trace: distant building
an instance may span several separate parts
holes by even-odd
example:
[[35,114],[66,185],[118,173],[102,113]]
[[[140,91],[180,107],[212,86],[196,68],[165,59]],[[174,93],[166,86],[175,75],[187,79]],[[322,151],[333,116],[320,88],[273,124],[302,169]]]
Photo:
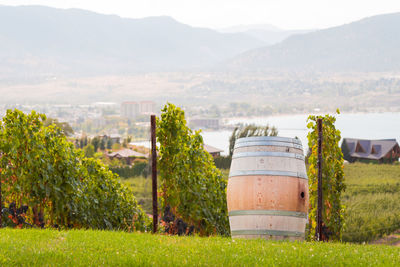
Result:
[[123,102],[121,105],[121,117],[130,118],[136,118],[140,113],[140,106],[138,102]]
[[220,153],[224,151],[223,150],[213,147],[209,145],[204,144],[204,148],[209,154],[215,158],[220,156]]
[[100,128],[105,126],[106,125],[106,121],[103,117],[100,117],[92,119],[93,126],[96,128]]
[[400,154],[400,149],[399,145],[395,139],[373,140],[358,139],[344,138],[341,147],[344,159],[350,162],[361,161],[375,161],[383,163],[384,162],[394,162],[399,160]]
[[190,119],[189,122],[190,127],[197,129],[201,128],[204,129],[219,129],[219,119],[215,118],[192,118],[194,119]]
[[111,159],[116,159],[123,160],[127,163],[125,164],[131,165],[135,158],[148,158],[148,155],[143,154],[130,149],[123,149],[116,152],[110,153],[107,156]]
[[93,106],[101,108],[113,108],[117,107],[117,103],[113,102],[96,102],[92,104]]
[[141,101],[140,104],[140,113],[143,114],[153,114],[155,111],[155,103],[152,101]]
[[111,145],[115,144],[116,143],[121,143],[121,135],[117,134],[108,134],[110,135],[104,134],[105,135],[100,135],[98,136],[106,142],[108,142],[109,139],[111,141]]
[[155,111],[155,103],[152,101],[143,101],[139,102],[123,102],[121,105],[121,117],[129,118],[133,119],[140,115],[147,114],[153,114]]
[[121,135],[117,134],[110,134],[109,137],[110,141],[111,139],[112,144],[119,143],[121,143]]

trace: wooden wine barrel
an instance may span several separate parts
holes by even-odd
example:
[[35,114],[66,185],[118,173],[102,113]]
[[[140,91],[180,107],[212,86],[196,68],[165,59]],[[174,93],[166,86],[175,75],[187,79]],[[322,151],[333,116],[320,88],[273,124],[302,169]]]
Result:
[[307,218],[308,204],[308,183],[301,140],[281,137],[248,137],[238,139],[235,144],[229,176],[227,192],[227,200],[231,233],[232,237],[277,239],[303,240]]

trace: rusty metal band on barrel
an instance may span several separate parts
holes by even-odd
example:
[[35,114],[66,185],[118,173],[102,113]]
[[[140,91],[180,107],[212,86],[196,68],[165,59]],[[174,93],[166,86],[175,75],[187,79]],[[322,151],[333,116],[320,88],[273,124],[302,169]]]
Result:
[[229,212],[229,216],[233,216],[252,215],[259,215],[278,216],[284,216],[302,218],[306,219],[307,218],[307,214],[303,212],[292,211],[278,210],[235,210]]
[[232,157],[232,159],[247,157],[279,157],[292,158],[299,159],[304,161],[305,158],[304,155],[294,153],[280,152],[242,152],[240,153],[234,153]]
[[284,142],[289,143],[293,143],[301,145],[301,141],[299,139],[283,137],[264,136],[260,136],[258,137],[246,137],[240,138],[236,140],[236,143],[248,142],[267,141]]
[[249,141],[245,142],[235,143],[234,149],[245,147],[260,146],[273,146],[294,148],[298,149],[303,150],[302,144],[284,142],[268,141],[256,141],[250,142]]
[[263,235],[282,236],[287,236],[300,237],[304,237],[304,232],[290,231],[269,230],[258,229],[256,230],[232,230],[231,233],[232,236],[241,235]]
[[242,176],[257,176],[261,175],[272,176],[281,176],[299,178],[303,179],[308,180],[308,176],[304,173],[285,171],[278,171],[258,170],[247,170],[245,171],[231,171],[229,175],[229,179],[232,178]]

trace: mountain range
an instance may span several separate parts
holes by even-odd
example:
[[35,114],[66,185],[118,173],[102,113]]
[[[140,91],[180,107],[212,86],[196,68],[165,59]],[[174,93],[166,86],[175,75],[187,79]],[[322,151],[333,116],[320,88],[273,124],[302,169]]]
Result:
[[280,43],[274,45],[248,51],[236,57],[227,63],[231,70],[250,71],[260,70],[309,71],[320,71],[341,72],[345,71],[368,72],[381,72],[400,71],[400,13],[393,13],[366,18],[359,21],[336,27],[303,34],[294,35],[289,37]]
[[256,24],[254,25],[239,25],[226,28],[219,29],[218,31],[224,33],[243,33],[258,39],[263,42],[267,45],[273,45],[281,42],[290,36],[298,34],[302,34],[310,32],[317,31],[315,29],[305,30],[285,30],[269,24]]
[[22,6],[16,7],[0,6],[0,73],[65,73],[88,74],[115,73],[126,73],[138,71],[171,71],[204,68],[225,60],[250,49],[263,46],[264,42],[245,34],[239,33],[222,33],[209,29],[192,27],[178,22],[170,17],[150,17],[139,19],[131,19],[123,18],[113,15],[104,15],[77,9],[61,9],[39,6]]
[[248,26],[236,27],[220,31],[204,28],[191,27],[166,16],[137,19],[122,18],[114,15],[105,15],[78,9],[61,9],[39,6],[26,6],[12,7],[0,5],[0,81],[12,77],[67,75],[83,75],[127,74],[160,71],[198,71],[219,70],[240,72],[277,70],[288,71],[330,71],[387,72],[400,70],[400,13],[388,14],[371,17],[341,26],[321,30],[287,31],[268,25],[260,27]]

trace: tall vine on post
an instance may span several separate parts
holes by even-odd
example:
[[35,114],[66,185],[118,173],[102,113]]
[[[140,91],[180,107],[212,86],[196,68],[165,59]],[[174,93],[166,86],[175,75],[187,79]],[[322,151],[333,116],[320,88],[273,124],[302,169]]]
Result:
[[164,210],[168,207],[172,211],[174,215],[180,218],[193,227],[195,232],[197,232],[201,235],[210,235],[214,234],[229,235],[229,229],[226,200],[226,182],[223,178],[221,173],[215,166],[212,156],[207,152],[203,148],[204,143],[199,131],[192,132],[191,128],[187,128],[184,112],[179,108],[169,103],[162,110],[161,118],[157,122],[157,129],[156,133],[159,144],[159,166],[161,186],[161,203]]
[[[318,136],[317,121],[320,117],[323,121],[322,158],[322,186],[323,198],[322,223],[323,240],[341,240],[344,225],[344,216],[345,208],[342,204],[340,198],[342,193],[345,189],[343,165],[343,155],[339,145],[341,137],[341,132],[335,128],[336,117],[330,115],[320,116],[312,116],[308,117],[307,123],[307,128],[311,130],[308,134],[308,145],[311,153],[308,159],[309,168],[308,169],[310,205],[309,214],[309,223],[308,227],[309,239],[314,240],[317,222],[316,220],[318,197],[318,171],[317,167],[318,153]],[[339,115],[339,110],[336,111]]]

